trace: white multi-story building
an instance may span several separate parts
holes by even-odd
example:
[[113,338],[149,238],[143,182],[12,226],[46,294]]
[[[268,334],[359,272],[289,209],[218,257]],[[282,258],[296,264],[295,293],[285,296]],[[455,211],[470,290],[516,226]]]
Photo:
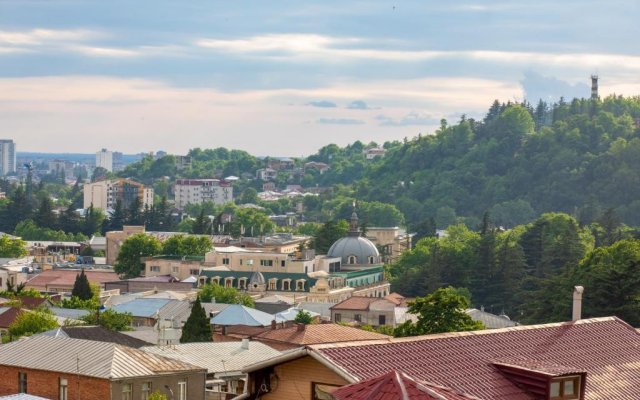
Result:
[[188,204],[200,204],[206,201],[212,201],[215,205],[220,205],[233,201],[233,188],[230,183],[224,180],[214,179],[177,179],[175,185],[175,204],[177,208],[181,209]]
[[0,176],[1,176],[16,172],[16,153],[15,144],[13,140],[7,139],[0,139]]
[[113,170],[113,153],[105,149],[100,149],[102,150],[96,153],[96,168],[101,167],[106,169],[107,171],[112,172]]
[[114,209],[118,200],[121,202],[123,209],[129,209],[137,196],[141,208],[150,207],[153,205],[154,197],[154,192],[152,188],[146,188],[140,183],[127,179],[118,179],[116,180],[107,180],[85,184],[83,189],[84,191],[84,209],[89,208],[92,204],[94,208],[98,208],[106,212]]

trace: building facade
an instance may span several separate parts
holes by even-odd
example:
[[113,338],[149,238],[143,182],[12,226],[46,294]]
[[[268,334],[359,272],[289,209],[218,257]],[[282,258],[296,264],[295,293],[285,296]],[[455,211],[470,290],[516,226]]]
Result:
[[89,208],[91,205],[106,212],[114,209],[119,199],[124,210],[130,208],[137,198],[142,209],[153,206],[154,193],[152,188],[146,188],[143,184],[127,179],[120,178],[115,180],[107,180],[91,183],[84,184],[84,209]]
[[182,209],[189,204],[200,204],[206,201],[210,201],[217,205],[222,205],[233,200],[233,188],[230,182],[224,180],[214,179],[177,179],[174,187],[175,195],[175,204],[177,208]]
[[2,176],[16,172],[16,148],[15,144],[13,140],[7,139],[0,139],[0,176]]
[[105,169],[110,172],[113,172],[113,153],[104,148],[96,153],[96,168],[100,167]]

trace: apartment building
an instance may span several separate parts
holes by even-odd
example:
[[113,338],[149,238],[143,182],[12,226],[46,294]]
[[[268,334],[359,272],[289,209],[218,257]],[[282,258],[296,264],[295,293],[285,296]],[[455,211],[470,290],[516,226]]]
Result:
[[120,200],[123,208],[128,209],[137,197],[142,208],[153,206],[154,193],[152,188],[146,188],[143,184],[127,179],[122,179],[108,180],[85,184],[83,189],[84,191],[84,209],[88,208],[93,204],[93,208],[98,208],[104,211],[113,210],[118,200]]
[[182,209],[189,204],[200,204],[206,201],[210,201],[217,205],[221,205],[233,200],[233,188],[230,183],[224,180],[214,179],[177,179],[174,187],[175,195],[175,204],[177,208]]
[[15,144],[13,140],[7,139],[0,139],[0,176],[2,176],[16,172],[16,148]]

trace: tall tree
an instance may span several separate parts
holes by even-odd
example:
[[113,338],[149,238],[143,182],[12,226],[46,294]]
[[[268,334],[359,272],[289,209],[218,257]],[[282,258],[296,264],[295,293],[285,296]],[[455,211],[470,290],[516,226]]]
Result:
[[470,305],[470,300],[458,289],[451,287],[438,289],[431,294],[424,297],[419,297],[409,304],[408,312],[418,315],[418,321],[415,323],[408,321],[396,328],[394,332],[394,336],[412,336],[437,333],[466,331],[484,329],[484,324],[473,320],[465,311]]
[[192,233],[195,234],[205,234],[209,231],[210,227],[208,216],[205,215],[204,210],[203,208],[200,212],[193,225],[193,229]]
[[56,216],[53,212],[53,203],[48,195],[42,197],[38,208],[35,214],[35,219],[40,227],[52,229],[56,229],[58,224]]
[[29,254],[27,248],[27,243],[24,241],[18,238],[15,239],[11,238],[7,235],[0,234],[0,257],[5,258],[17,258],[25,256]]
[[75,296],[82,300],[90,300],[93,296],[92,290],[88,279],[85,273],[84,268],[82,268],[81,273],[77,275],[74,284],[72,291],[72,297]]
[[190,316],[189,316],[182,329],[182,335],[180,339],[180,343],[203,342],[208,342],[212,341],[212,335],[210,319],[208,318],[204,309],[201,304],[199,296],[197,297],[192,307]]
[[313,242],[313,245],[317,253],[325,255],[333,243],[346,235],[349,229],[349,224],[344,220],[329,220],[319,230]]
[[120,249],[114,268],[115,272],[127,278],[131,278],[139,276],[144,267],[141,258],[160,254],[162,246],[157,238],[142,233],[131,236],[125,240]]

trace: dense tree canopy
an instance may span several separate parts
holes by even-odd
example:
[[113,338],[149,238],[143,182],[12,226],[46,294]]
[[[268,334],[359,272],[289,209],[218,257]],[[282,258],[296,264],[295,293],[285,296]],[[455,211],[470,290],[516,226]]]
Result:
[[10,238],[9,236],[0,234],[0,257],[5,258],[17,258],[22,257],[28,255],[27,243],[23,240],[18,238]]
[[141,258],[157,255],[161,253],[162,245],[155,237],[140,233],[131,236],[124,241],[118,254],[114,269],[117,273],[125,277],[130,278],[139,276],[144,267]]

